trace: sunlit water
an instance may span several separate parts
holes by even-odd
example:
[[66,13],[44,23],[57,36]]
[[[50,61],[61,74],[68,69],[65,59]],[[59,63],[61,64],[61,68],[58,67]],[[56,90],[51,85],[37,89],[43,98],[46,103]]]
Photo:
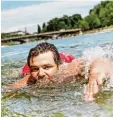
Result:
[[[1,58],[2,60],[1,74],[2,76],[2,117],[113,117],[113,93],[112,89],[106,90],[102,90],[94,102],[88,103],[84,101],[83,96],[83,82],[81,82],[70,84],[70,83],[60,86],[50,86],[43,88],[36,88],[35,86],[27,87],[23,89],[15,90],[10,91],[12,90],[7,89],[6,85],[21,78],[22,78],[21,73],[21,69],[24,64],[25,64],[28,53],[30,48],[31,48],[38,44],[40,42],[36,42],[32,43],[27,44],[3,47],[1,48],[2,54]],[[93,56],[106,57],[110,59],[113,59],[113,33],[111,30],[110,32],[106,32],[87,35],[83,35],[69,38],[54,40],[50,40],[46,41],[55,44],[58,49],[60,52],[71,53],[77,58],[83,55],[90,61]]]

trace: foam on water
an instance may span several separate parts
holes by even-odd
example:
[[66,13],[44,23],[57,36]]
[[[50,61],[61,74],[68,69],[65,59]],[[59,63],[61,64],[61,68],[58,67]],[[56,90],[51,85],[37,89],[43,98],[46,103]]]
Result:
[[101,59],[105,58],[112,59],[111,56],[112,58],[113,54],[112,56],[113,53],[111,53],[111,50],[107,49],[105,50],[104,48],[100,47],[96,47],[94,48],[90,48],[83,52],[83,58],[88,61],[91,62],[95,59],[97,58],[101,58]]
[[110,79],[110,86],[113,87],[113,74],[112,72]]
[[[109,44],[108,44],[102,47],[100,47],[90,48],[84,51],[83,54],[82,59],[86,60],[87,62],[85,66],[85,78],[88,79],[89,75],[89,70],[92,62],[96,59],[102,59],[106,58],[110,60],[113,60],[113,43]],[[113,73],[111,74],[110,75],[109,84],[106,86],[110,87],[113,87]]]

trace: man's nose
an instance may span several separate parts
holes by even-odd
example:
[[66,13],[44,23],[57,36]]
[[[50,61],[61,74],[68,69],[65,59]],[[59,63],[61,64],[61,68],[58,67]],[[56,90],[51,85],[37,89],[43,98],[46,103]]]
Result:
[[38,76],[43,78],[45,75],[45,73],[43,69],[41,68],[40,67]]

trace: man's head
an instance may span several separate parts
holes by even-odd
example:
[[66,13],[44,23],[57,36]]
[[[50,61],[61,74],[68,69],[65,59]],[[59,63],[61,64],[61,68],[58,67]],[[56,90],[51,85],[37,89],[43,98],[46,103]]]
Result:
[[41,43],[39,44],[35,47],[30,50],[28,57],[27,62],[30,68],[31,72],[31,76],[35,78],[51,77],[57,72],[58,68],[58,67],[61,63],[61,61],[57,48],[52,44],[44,42],[45,43]]

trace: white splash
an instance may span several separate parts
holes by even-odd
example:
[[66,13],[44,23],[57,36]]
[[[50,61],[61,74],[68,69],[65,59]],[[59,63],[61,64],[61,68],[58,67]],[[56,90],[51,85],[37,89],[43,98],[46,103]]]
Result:
[[110,78],[110,86],[113,87],[113,72]]
[[[85,79],[88,79],[89,75],[89,70],[92,63],[95,59],[102,59],[107,58],[113,61],[113,43],[109,44],[104,46],[105,47],[100,47],[90,48],[84,51],[83,54],[82,59],[86,60],[87,61],[85,67]],[[109,80],[109,84],[107,84],[111,87],[113,87],[113,73],[112,73]]]

